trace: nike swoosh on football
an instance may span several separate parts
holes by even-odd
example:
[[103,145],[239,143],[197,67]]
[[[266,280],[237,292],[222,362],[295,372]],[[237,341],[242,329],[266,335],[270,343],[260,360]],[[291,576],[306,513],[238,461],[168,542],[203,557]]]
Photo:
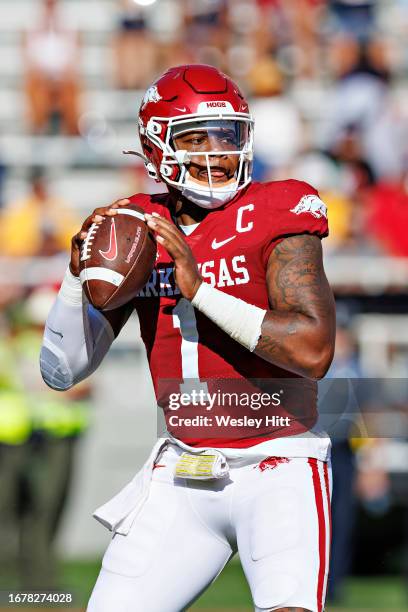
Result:
[[216,250],[229,242],[236,238],[236,235],[233,236],[228,238],[222,241],[219,241],[219,242],[214,238],[212,242],[212,249]]
[[55,330],[54,330],[48,326],[47,325],[47,329],[48,329],[53,333],[61,337],[61,339],[63,339],[63,335],[62,333]]
[[114,219],[112,217],[111,221],[110,236],[110,240],[109,249],[106,251],[99,250],[99,252],[105,259],[109,261],[113,261],[117,256],[117,243],[115,223]]

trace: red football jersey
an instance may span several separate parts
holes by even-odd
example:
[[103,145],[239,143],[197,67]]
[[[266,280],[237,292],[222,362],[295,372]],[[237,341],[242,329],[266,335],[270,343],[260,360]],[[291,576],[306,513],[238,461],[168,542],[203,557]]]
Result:
[[[158,404],[164,409],[168,430],[181,441],[192,446],[227,447],[247,447],[275,437],[301,433],[311,428],[316,421],[317,384],[270,364],[236,342],[204,315],[193,308],[190,302],[182,297],[174,281],[172,260],[163,246],[158,244],[157,260],[150,279],[135,301]],[[229,203],[210,212],[185,240],[192,250],[204,281],[222,291],[264,309],[269,309],[266,270],[269,257],[276,245],[287,236],[306,233],[324,237],[328,234],[326,210],[315,189],[306,183],[294,180],[264,183],[252,183]],[[276,417],[291,416],[291,427],[283,426],[281,420],[275,418],[275,424],[265,423],[258,428],[242,426],[223,430],[213,418],[221,408],[215,400],[211,410],[200,407],[202,415],[212,419],[211,426],[203,422],[200,430],[171,426],[175,412],[169,406],[169,395],[176,390],[183,391],[191,381],[214,393],[223,390],[245,391],[268,388],[273,380],[286,380],[285,394],[279,406],[273,409]],[[171,215],[167,206],[169,194],[151,195],[138,194],[129,199],[149,213],[156,212],[171,221]],[[307,411],[295,405],[300,394],[307,405]],[[294,389],[293,401],[289,400],[290,388]],[[254,416],[253,410],[245,409],[250,416]],[[242,410],[235,413],[242,415]]]

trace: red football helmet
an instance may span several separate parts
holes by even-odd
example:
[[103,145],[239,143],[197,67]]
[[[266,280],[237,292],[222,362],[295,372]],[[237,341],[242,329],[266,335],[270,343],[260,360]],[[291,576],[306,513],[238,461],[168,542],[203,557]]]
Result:
[[[143,98],[139,113],[139,133],[145,159],[146,167],[150,175],[178,189],[189,199],[206,208],[214,208],[231,199],[239,189],[244,188],[251,180],[253,149],[253,121],[248,109],[248,104],[233,81],[214,67],[206,65],[184,65],[171,68],[148,88]],[[210,168],[212,159],[221,154],[238,156],[235,176],[230,180],[219,183],[212,180]],[[211,145],[202,151],[195,149],[193,154],[189,151],[175,145],[175,136],[198,131],[206,132],[207,142],[214,143],[216,137],[223,143],[213,150]],[[207,180],[201,181],[192,178],[188,169],[192,157],[202,156],[207,165]]]

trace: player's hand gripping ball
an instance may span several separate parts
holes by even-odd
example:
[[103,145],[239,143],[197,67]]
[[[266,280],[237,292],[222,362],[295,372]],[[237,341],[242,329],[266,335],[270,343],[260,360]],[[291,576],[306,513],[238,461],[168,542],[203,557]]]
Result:
[[[109,310],[119,307],[133,299],[147,282],[153,269],[156,256],[156,243],[145,221],[143,209],[127,200],[120,200],[111,206],[98,209],[85,221],[79,234],[73,238],[73,247],[71,257],[71,272],[79,274],[85,294],[93,306],[101,310]],[[78,248],[74,250],[74,241]]]
[[183,235],[175,225],[156,212],[145,215],[149,228],[155,232],[157,242],[162,244],[174,261],[174,275],[176,283],[179,288],[182,295],[188,300],[192,300],[197,292],[203,280],[201,276],[194,256]]

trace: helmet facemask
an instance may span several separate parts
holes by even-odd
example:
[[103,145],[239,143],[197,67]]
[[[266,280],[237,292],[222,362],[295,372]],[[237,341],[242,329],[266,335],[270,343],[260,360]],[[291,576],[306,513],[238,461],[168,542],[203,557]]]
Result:
[[[160,177],[169,185],[179,190],[188,199],[205,208],[216,208],[232,199],[238,191],[247,186],[251,180],[253,149],[253,121],[250,115],[238,112],[228,115],[201,115],[194,114],[168,118],[152,117],[141,133],[161,152],[161,161],[159,171]],[[237,156],[236,168],[231,170],[231,160]],[[190,172],[193,168],[198,176],[194,177]],[[224,171],[225,180],[221,177]]]

